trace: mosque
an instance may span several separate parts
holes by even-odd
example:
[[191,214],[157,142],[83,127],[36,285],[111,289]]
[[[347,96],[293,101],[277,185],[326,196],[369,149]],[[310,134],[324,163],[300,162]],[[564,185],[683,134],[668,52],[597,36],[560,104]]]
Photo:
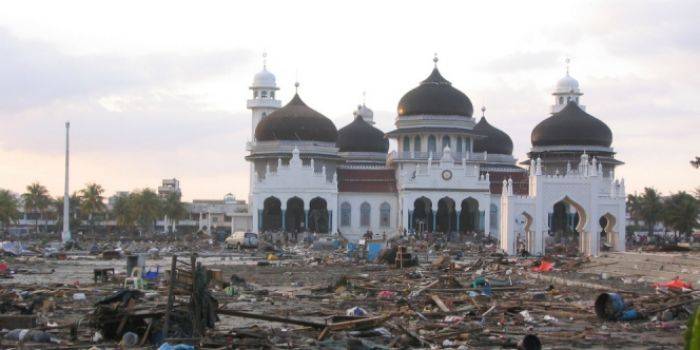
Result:
[[[252,133],[246,158],[250,165],[250,189],[249,208],[254,232],[270,231],[339,233],[351,240],[358,240],[366,231],[391,236],[405,232],[477,233],[495,238],[506,253],[514,254],[523,248],[534,254],[544,253],[549,241],[568,236],[583,254],[597,255],[603,248],[618,251],[625,249],[625,197],[624,180],[615,179],[615,167],[624,163],[616,159],[612,144],[612,132],[604,122],[587,113],[580,100],[583,94],[576,79],[567,74],[555,84],[551,114],[536,125],[531,134],[531,147],[527,160],[519,163],[513,155],[513,141],[481,107],[481,117],[475,117],[473,105],[469,97],[450,83],[439,71],[436,56],[431,73],[414,88],[405,93],[398,103],[394,129],[386,132],[374,127],[373,112],[364,103],[356,108],[354,120],[340,129],[327,117],[306,104],[298,92],[284,105],[274,96],[278,90],[275,76],[264,67],[254,77],[247,106],[252,112]],[[395,140],[396,150],[389,152],[389,140]]]

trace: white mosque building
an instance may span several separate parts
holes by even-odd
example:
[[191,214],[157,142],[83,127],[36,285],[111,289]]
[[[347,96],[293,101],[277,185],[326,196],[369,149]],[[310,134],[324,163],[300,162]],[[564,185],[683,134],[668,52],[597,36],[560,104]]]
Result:
[[[357,240],[367,231],[391,236],[401,232],[477,232],[497,238],[503,250],[512,255],[522,248],[536,254],[545,252],[546,240],[563,232],[577,232],[580,252],[596,256],[605,242],[613,250],[624,250],[625,204],[624,181],[615,179],[615,167],[623,163],[615,159],[611,131],[605,123],[587,113],[580,101],[582,94],[578,81],[567,73],[556,85],[551,115],[535,126],[531,135],[532,147],[521,167],[513,156],[512,138],[487,121],[484,107],[475,119],[471,100],[440,74],[436,59],[434,68],[427,78],[405,94],[398,103],[395,130],[384,132],[374,127],[373,112],[363,104],[358,107],[353,122],[338,130],[331,120],[305,103],[297,92],[285,106],[274,96],[278,89],[275,77],[266,67],[253,78],[252,97],[247,104],[252,113],[252,133],[246,158],[251,164],[249,209],[253,232],[270,231],[340,233],[352,240]],[[396,141],[397,149],[389,153],[389,138]]]

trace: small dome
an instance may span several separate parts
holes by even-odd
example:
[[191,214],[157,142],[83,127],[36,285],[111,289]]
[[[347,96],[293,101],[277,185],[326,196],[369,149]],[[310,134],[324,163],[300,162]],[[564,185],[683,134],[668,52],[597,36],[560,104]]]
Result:
[[270,72],[264,67],[263,70],[255,74],[252,86],[253,87],[276,88],[276,79],[275,75]]
[[307,106],[301,99],[297,93],[288,104],[273,112],[262,120],[257,126],[255,130],[255,136],[258,141],[291,140],[292,141],[311,141],[330,142],[335,143],[338,137],[338,133],[336,128],[332,121],[320,113]]
[[373,123],[373,111],[364,104],[361,105],[358,105],[357,110],[353,112],[354,117],[355,116],[360,116],[367,122],[371,124]]
[[474,144],[473,148],[475,153],[480,153],[485,151],[490,154],[497,154],[512,155],[513,149],[513,143],[508,134],[488,123],[485,117],[482,117],[480,121],[475,126],[473,129],[474,132],[481,135],[486,136],[486,138],[474,140]]
[[337,146],[340,152],[362,152],[387,153],[389,146],[389,141],[385,138],[385,134],[380,130],[374,127],[367,122],[358,114],[352,122],[338,131]]
[[456,115],[470,118],[473,113],[473,107],[469,98],[463,93],[451,85],[440,73],[436,66],[428,78],[421,82],[419,86],[406,93],[400,100],[398,106],[398,116],[419,115]]
[[579,83],[577,80],[572,77],[567,73],[567,75],[559,80],[556,85],[555,93],[572,93],[570,92],[578,93],[580,92]]
[[565,145],[610,147],[612,143],[612,133],[609,127],[602,121],[588,114],[580,108],[575,102],[571,101],[560,111],[539,123],[533,130],[531,136],[531,142],[533,146],[561,146]]

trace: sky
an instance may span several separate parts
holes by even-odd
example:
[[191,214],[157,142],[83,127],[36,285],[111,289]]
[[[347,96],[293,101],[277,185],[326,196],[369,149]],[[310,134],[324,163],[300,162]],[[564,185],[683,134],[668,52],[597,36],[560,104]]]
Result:
[[571,58],[571,73],[580,83],[587,111],[611,126],[617,158],[627,163],[618,169],[630,193],[651,186],[665,194],[700,187],[700,170],[692,168],[688,162],[700,153],[700,108],[697,98],[700,88],[700,30],[698,1],[398,1],[245,1],[1,1],[0,5],[0,186],[21,194],[29,183],[39,181],[54,195],[63,195],[64,121],[71,121],[71,192],[93,181],[105,186],[108,196],[118,191],[157,187],[163,178],[179,178],[185,199],[220,199],[227,193],[247,199],[248,179],[245,144],[251,138],[250,113],[246,107],[253,75],[262,68],[262,52],[267,52],[267,68],[276,75],[283,104],[293,96],[295,79],[300,82],[299,93],[308,105],[332,119],[338,129],[351,121],[353,111],[366,91],[366,104],[374,110],[376,126],[385,131],[392,130],[399,98],[431,73],[433,54],[437,53],[442,74],[469,97],[477,110],[484,104],[489,122],[507,132],[515,143],[514,155],[522,161],[529,149],[531,128],[548,116],[553,86],[565,73],[565,58]]

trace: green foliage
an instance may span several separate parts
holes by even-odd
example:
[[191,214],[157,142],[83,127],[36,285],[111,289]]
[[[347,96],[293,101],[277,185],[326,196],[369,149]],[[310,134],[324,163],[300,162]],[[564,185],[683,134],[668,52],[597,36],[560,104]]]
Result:
[[691,234],[695,228],[699,227],[698,222],[698,218],[700,215],[700,205],[695,197],[683,191],[681,191],[673,195],[664,202],[663,215],[663,220],[667,227],[671,228],[675,231],[687,235]]
[[644,221],[647,228],[647,231],[650,236],[653,234],[654,226],[662,220],[663,203],[660,195],[654,188],[645,188],[643,194],[639,195],[628,195],[627,202],[628,211],[629,211],[632,219],[636,221]]
[[700,350],[700,308],[697,308],[693,315],[688,319],[687,329],[685,333],[685,350]]
[[8,190],[0,189],[0,223],[5,230],[11,223],[16,222],[20,218],[19,203],[18,199],[13,193]]
[[172,222],[176,223],[183,219],[187,216],[187,210],[184,204],[181,200],[181,193],[177,191],[168,194],[162,201],[162,210],[163,214],[167,216]]
[[103,195],[104,189],[101,185],[94,183],[88,183],[85,188],[80,191],[80,197],[81,201],[80,206],[82,212],[88,216],[88,220],[90,224],[91,230],[94,234],[94,228],[95,214],[101,213],[105,212],[106,208]]
[[38,222],[39,218],[43,219],[46,211],[51,204],[51,198],[46,187],[37,182],[34,182],[26,187],[26,192],[22,196],[25,212],[30,213],[36,213],[40,215],[35,220],[35,231],[38,232]]

